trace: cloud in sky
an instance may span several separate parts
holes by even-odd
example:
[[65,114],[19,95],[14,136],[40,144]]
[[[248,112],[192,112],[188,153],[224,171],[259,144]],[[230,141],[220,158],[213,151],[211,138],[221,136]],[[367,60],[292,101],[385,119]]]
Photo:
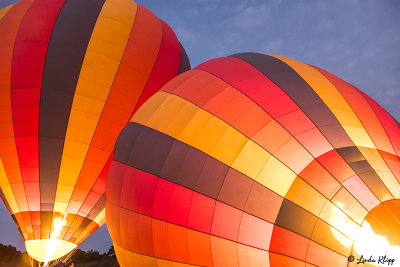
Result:
[[252,29],[262,27],[269,27],[271,23],[272,13],[283,2],[280,0],[276,0],[265,3],[255,5],[255,4],[242,3],[231,9],[231,14],[233,15],[227,17],[226,24],[237,28],[241,31],[247,31],[248,29]]
[[[300,0],[296,1],[284,0],[263,1],[259,0],[224,0],[214,1],[208,0],[186,1],[179,0],[161,1],[150,1],[139,0],[138,3],[146,6],[163,19],[175,29],[184,46],[194,66],[212,58],[248,51],[270,54],[281,54],[323,68],[349,82],[364,91],[375,99],[396,118],[400,121],[400,105],[396,104],[400,97],[400,15],[400,1],[392,0],[382,1],[366,0],[360,1]],[[190,10],[196,10],[195,16]]]

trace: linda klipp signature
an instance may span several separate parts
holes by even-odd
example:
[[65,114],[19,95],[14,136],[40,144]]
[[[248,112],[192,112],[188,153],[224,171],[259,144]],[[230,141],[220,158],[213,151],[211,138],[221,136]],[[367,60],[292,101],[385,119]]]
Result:
[[350,262],[354,262],[355,260],[357,264],[372,263],[380,264],[385,265],[385,264],[389,265],[389,266],[394,264],[395,260],[394,258],[390,258],[385,255],[377,257],[373,257],[372,255],[368,258],[364,258],[364,256],[362,254],[359,258],[355,258],[355,256],[354,255],[350,255],[348,258],[349,263]]

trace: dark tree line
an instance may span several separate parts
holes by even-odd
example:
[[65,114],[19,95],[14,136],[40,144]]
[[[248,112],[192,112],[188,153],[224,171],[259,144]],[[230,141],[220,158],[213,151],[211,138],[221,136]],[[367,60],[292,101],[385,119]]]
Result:
[[99,252],[94,250],[90,250],[86,252],[79,249],[76,250],[70,259],[73,263],[74,262],[76,267],[111,267],[119,267],[119,265],[116,259],[114,248],[115,247],[111,246],[107,253],[100,254]]
[[29,256],[28,256],[26,252],[23,253],[19,251],[14,247],[10,245],[4,245],[0,243],[0,267],[7,267],[11,266],[20,267],[30,266]]
[[[70,261],[74,262],[76,267],[119,267],[115,254],[113,246],[111,246],[108,252],[101,254],[97,251],[93,250],[90,250],[86,252],[79,249],[76,250],[70,259]],[[0,267],[30,267],[31,263],[30,259],[27,253],[18,251],[16,248],[10,245],[4,245],[0,243]]]

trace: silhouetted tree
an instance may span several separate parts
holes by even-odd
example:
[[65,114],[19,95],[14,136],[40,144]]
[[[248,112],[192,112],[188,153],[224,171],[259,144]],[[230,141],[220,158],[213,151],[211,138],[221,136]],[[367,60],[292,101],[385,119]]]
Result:
[[106,255],[109,257],[116,258],[114,247],[113,244],[109,249]]
[[97,251],[93,250],[90,250],[86,252],[79,249],[76,250],[72,256],[70,260],[70,261],[74,262],[76,267],[119,267],[119,265],[116,258],[114,248],[115,247],[111,246],[108,251],[107,253],[101,254]]
[[[68,262],[74,262],[76,267],[119,267],[115,254],[114,248],[112,245],[107,252],[102,254],[94,250],[90,250],[86,252],[79,249],[76,250]],[[4,245],[0,243],[0,267],[30,267],[30,259],[27,253],[18,251],[16,248],[10,245]]]
[[29,261],[29,257],[26,252],[24,253],[23,253],[19,251],[14,247],[10,245],[4,245],[0,243],[0,267],[7,267],[11,266],[20,267],[25,267],[30,266]]

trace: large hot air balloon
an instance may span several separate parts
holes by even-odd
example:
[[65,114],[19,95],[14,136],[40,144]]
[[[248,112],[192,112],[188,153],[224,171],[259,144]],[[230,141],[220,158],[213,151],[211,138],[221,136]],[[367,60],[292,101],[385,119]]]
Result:
[[38,261],[46,261],[60,257],[72,250],[105,222],[105,182],[114,144],[120,131],[127,123],[137,108],[171,78],[190,68],[187,56],[171,28],[147,9],[129,0],[22,0],[11,7],[3,9],[0,13],[0,176],[1,197],[23,236],[28,254]]
[[[400,183],[400,131],[398,123],[370,97],[350,84],[321,69],[286,57],[247,53],[243,53],[208,61],[171,80],[139,109],[121,133],[116,144],[107,182],[106,218],[119,263],[123,266],[346,266],[349,260],[358,259],[369,245],[376,252],[385,245],[391,248],[388,259],[400,255]],[[373,254],[375,261],[382,254]]]

